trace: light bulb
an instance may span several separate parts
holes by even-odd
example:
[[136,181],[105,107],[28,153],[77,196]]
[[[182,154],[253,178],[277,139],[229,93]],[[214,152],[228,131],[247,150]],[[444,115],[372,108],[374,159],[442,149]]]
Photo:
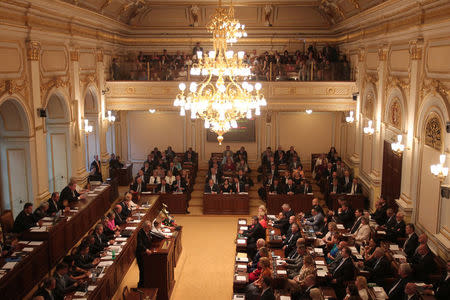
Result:
[[209,57],[210,59],[214,59],[216,55],[216,52],[214,50],[210,50],[212,51],[209,51]]
[[260,106],[256,107],[255,111],[255,115],[259,116],[260,114],[260,107],[258,107]]
[[197,51],[197,57],[198,59],[202,59],[202,55],[203,55],[202,51]]
[[252,113],[250,108],[247,112],[246,117],[247,119],[251,119],[252,117]]
[[402,135],[397,135],[398,144],[400,144],[402,141]]
[[180,83],[179,85],[179,89],[182,91],[183,91],[187,88],[186,87],[185,83]]
[[195,93],[197,89],[197,84],[196,82],[192,82],[190,85],[190,91],[193,93]]
[[229,59],[233,58],[234,52],[231,50],[230,50],[226,52],[226,58]]
[[241,61],[243,59],[245,52],[243,51],[239,51],[238,53],[238,57]]
[[260,84],[259,82],[255,84],[255,90],[259,91],[260,89],[261,91],[262,84],[261,86],[261,82]]
[[445,154],[441,154],[443,155],[440,155],[440,164],[443,165],[444,164],[446,159],[446,155]]
[[306,112],[308,114],[312,114],[313,111],[311,109],[307,109]]
[[153,112],[154,114],[156,110],[154,109],[149,109],[149,113],[153,114]]

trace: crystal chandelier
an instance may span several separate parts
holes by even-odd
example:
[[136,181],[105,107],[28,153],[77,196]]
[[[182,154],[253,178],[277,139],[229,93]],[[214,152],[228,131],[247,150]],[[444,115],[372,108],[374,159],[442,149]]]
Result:
[[266,100],[260,91],[262,86],[259,82],[254,85],[240,79],[251,76],[251,69],[244,61],[244,51],[236,53],[227,49],[227,44],[235,42],[238,38],[246,36],[245,27],[234,19],[234,12],[232,8],[228,9],[222,8],[219,0],[219,7],[211,18],[207,28],[212,33],[212,37],[214,50],[209,51],[208,55],[204,55],[201,51],[197,52],[198,62],[191,67],[191,75],[204,77],[200,83],[194,82],[190,83],[189,90],[184,82],[179,84],[180,93],[176,96],[173,105],[180,108],[180,115],[184,116],[189,109],[192,120],[198,117],[204,120],[204,125],[218,135],[219,145],[223,140],[223,134],[227,132],[232,128],[237,128],[237,120],[245,118],[252,119],[252,111],[256,115],[260,115],[260,107],[267,104]]
[[404,150],[405,150],[405,146],[406,145],[402,144],[402,135],[397,135],[397,142],[391,144],[391,148],[394,153],[399,156],[401,156]]
[[446,159],[446,155],[445,154],[441,154],[443,155],[440,155],[440,163],[438,164],[432,165],[430,166],[431,172],[434,176],[436,178],[440,180],[440,181],[444,181],[445,179],[448,175],[449,169],[448,167],[444,167],[444,164]]

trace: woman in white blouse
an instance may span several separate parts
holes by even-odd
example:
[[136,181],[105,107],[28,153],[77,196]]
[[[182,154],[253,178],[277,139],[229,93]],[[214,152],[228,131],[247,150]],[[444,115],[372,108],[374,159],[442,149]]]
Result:
[[153,170],[153,173],[149,180],[149,184],[160,184],[161,180],[160,182],[160,178],[157,174],[157,171],[155,170]]
[[167,175],[165,177],[166,183],[170,185],[174,184],[173,183],[176,179],[172,172],[172,171],[169,170],[167,173]]
[[361,224],[353,235],[354,238],[356,243],[360,245],[364,243],[364,242],[368,242],[370,238],[371,230],[369,225],[369,221],[367,217],[362,217],[361,220]]
[[357,276],[356,279],[355,283],[357,290],[358,288],[358,293],[362,300],[367,300],[369,299],[368,292],[367,280],[366,279],[364,276]]

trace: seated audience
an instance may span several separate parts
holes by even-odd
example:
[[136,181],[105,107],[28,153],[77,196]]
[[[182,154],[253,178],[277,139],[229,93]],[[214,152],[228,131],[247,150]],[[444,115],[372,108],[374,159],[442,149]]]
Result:
[[37,216],[33,214],[33,205],[30,203],[25,203],[24,208],[17,216],[15,219],[13,226],[13,232],[17,233],[21,233],[35,226],[42,226],[42,221],[39,220]]
[[56,287],[56,281],[54,277],[50,277],[45,279],[44,279],[43,283],[33,295],[34,299],[39,296],[43,298],[42,299],[46,300],[50,300],[55,299],[54,290]]
[[216,183],[215,185],[213,178],[209,179],[207,184],[205,186],[204,193],[211,194],[216,194],[220,192],[219,186]]
[[322,226],[324,217],[321,212],[319,212],[317,208],[312,208],[311,211],[312,216],[306,219],[305,218],[304,224],[313,227],[314,232],[320,231],[321,227]]
[[410,223],[408,223],[405,227],[406,239],[403,245],[403,249],[408,258],[412,258],[419,244],[418,236],[415,232],[415,228],[414,224]]
[[383,248],[379,247],[375,249],[374,254],[372,259],[363,262],[359,262],[359,266],[364,270],[369,272],[369,279],[371,282],[375,282],[379,285],[383,285],[383,281],[385,277],[391,275],[391,269],[389,260],[385,257]]
[[64,263],[61,263],[56,266],[55,272],[53,276],[55,279],[55,287],[53,291],[53,295],[55,300],[63,300],[66,294],[73,292],[79,287],[82,281],[73,280],[68,274],[69,269],[68,265]]
[[387,219],[387,217],[386,212],[388,208],[385,200],[381,197],[378,200],[375,205],[376,209],[374,213],[370,216],[377,222],[378,225],[383,225],[386,223]]
[[223,193],[228,194],[229,194],[233,192],[233,188],[229,183],[228,179],[225,179],[223,183],[220,188],[220,193],[225,194]]
[[371,233],[371,230],[369,225],[369,221],[366,217],[362,217],[361,219],[361,223],[357,230],[351,235],[354,239],[356,244],[361,245],[364,243],[369,241]]
[[54,216],[60,210],[59,203],[59,193],[57,192],[53,192],[50,199],[47,201],[49,205],[48,207],[47,214],[49,216]]
[[284,240],[282,246],[283,251],[284,249],[285,256],[287,256],[294,248],[296,244],[297,239],[300,238],[301,234],[300,236],[299,225],[296,223],[292,223],[291,226],[290,231]]
[[90,246],[86,243],[82,243],[78,248],[77,253],[74,257],[75,263],[76,266],[82,269],[87,270],[91,269],[98,265],[100,262],[100,258],[96,257],[95,257],[91,254],[90,253]]
[[393,283],[386,291],[387,295],[388,295],[389,299],[396,300],[403,300],[405,295],[404,292],[407,283],[411,281],[412,279],[412,271],[411,266],[407,263],[402,263],[401,265],[400,263],[398,270],[398,274],[400,278]]
[[240,235],[241,234],[245,237],[247,237],[247,251],[248,257],[254,257],[254,256],[256,252],[256,241],[261,238],[265,240],[266,234],[266,233],[264,229],[261,224],[260,224],[257,216],[253,216],[252,219],[252,223],[248,230],[242,231],[240,231]]
[[157,192],[163,194],[167,193],[171,193],[171,185],[167,184],[165,179],[161,179],[161,183],[159,184],[157,188]]
[[259,276],[257,280],[247,286],[247,291],[245,300],[246,299],[250,300],[254,300],[258,299],[261,294],[262,290],[262,285],[263,278],[267,277],[271,278],[272,276],[271,264],[269,258],[265,257],[262,257],[259,261],[259,263],[261,267],[261,271]]
[[39,220],[47,216],[48,214],[49,203],[47,202],[41,202],[38,208],[34,211],[33,215],[34,215],[36,220]]
[[429,283],[429,275],[433,273],[436,269],[436,265],[433,254],[427,245],[420,245],[417,250],[417,252],[410,260],[411,266],[413,270],[414,277],[418,280]]
[[60,201],[67,200],[68,200],[69,204],[85,198],[85,197],[84,193],[82,196],[76,189],[76,183],[74,179],[70,179],[69,182],[69,184],[61,191],[60,196]]
[[135,181],[130,188],[131,191],[134,192],[138,193],[145,192],[147,191],[145,182],[143,182],[142,177],[137,177]]

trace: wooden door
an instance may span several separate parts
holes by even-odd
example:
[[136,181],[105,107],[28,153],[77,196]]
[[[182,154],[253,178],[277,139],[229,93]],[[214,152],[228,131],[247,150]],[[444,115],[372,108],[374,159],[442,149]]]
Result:
[[401,187],[402,163],[402,157],[395,154],[392,150],[390,142],[384,140],[383,159],[382,182],[382,189],[381,193],[387,202],[388,206],[396,208],[397,206],[395,200],[400,197]]

